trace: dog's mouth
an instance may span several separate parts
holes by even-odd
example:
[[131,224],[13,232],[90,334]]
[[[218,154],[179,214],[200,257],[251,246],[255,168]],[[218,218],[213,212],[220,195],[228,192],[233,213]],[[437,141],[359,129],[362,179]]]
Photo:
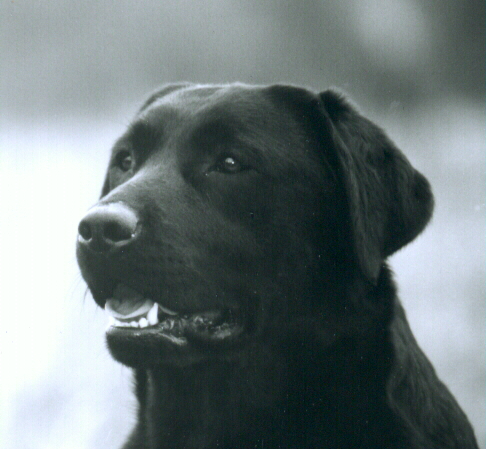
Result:
[[194,312],[176,312],[146,297],[140,293],[120,283],[113,292],[113,297],[106,300],[105,309],[108,315],[108,325],[107,332],[110,337],[120,336],[124,339],[148,336],[152,338],[159,338],[177,346],[186,346],[190,341],[220,342],[235,339],[243,330],[243,325],[235,312],[230,310],[209,310]]

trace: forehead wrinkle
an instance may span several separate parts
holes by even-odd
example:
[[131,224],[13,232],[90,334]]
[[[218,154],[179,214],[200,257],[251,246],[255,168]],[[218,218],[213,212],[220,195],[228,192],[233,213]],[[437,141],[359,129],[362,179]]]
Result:
[[316,171],[315,143],[309,137],[293,113],[284,106],[277,106],[258,89],[249,89],[244,86],[193,86],[174,91],[156,100],[139,114],[140,119],[152,123],[156,126],[164,126],[167,132],[166,138],[181,143],[180,139],[190,142],[189,147],[198,146],[200,150],[209,151],[215,147],[233,149],[237,152],[246,153],[255,161],[264,163],[270,171],[275,173],[296,172],[304,171],[310,173]]
[[314,177],[317,171],[314,143],[290,111],[284,107],[277,107],[262,96],[260,91],[234,90],[224,92],[212,101],[204,103],[194,116],[199,127],[209,133],[212,126],[225,132],[214,133],[218,135],[231,136],[226,142],[222,137],[207,140],[226,146],[233,145],[233,149],[248,154],[254,161],[265,164],[268,172],[275,175],[293,172],[305,172]]
[[138,119],[130,124],[127,133],[127,138],[134,139],[142,137],[149,136],[159,135],[163,134],[162,126],[153,126],[149,121],[142,118],[143,119]]
[[228,149],[236,144],[235,139],[235,133],[233,128],[222,121],[210,121],[201,124],[197,124],[193,129],[188,132],[189,138],[189,145],[199,151],[207,154],[219,149]]
[[125,138],[130,142],[132,147],[140,155],[145,155],[156,147],[162,140],[164,136],[164,128],[160,124],[157,126],[153,126],[150,122],[143,120],[137,120],[130,125]]
[[197,111],[202,107],[204,108],[212,100],[214,101],[224,89],[224,86],[200,85],[194,85],[175,90],[154,100],[140,111],[139,116],[144,117],[148,115],[152,115],[153,111],[165,109],[172,109],[186,116]]

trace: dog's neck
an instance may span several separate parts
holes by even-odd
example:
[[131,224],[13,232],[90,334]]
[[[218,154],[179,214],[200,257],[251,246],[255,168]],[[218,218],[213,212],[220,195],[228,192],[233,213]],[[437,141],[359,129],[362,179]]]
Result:
[[[285,376],[288,371],[282,360],[277,360],[273,353],[270,359],[265,360],[265,353],[258,354],[256,349],[252,358],[242,358],[237,364],[233,361],[213,360],[182,368],[166,367],[147,371],[147,384],[145,412],[152,416],[147,422],[164,423],[160,428],[146,429],[149,440],[154,442],[153,448],[192,448],[235,448],[234,442],[251,441],[258,440],[260,434],[265,435],[269,440],[268,429],[272,427],[269,420],[278,420],[278,404],[284,394],[281,387],[288,383],[283,379],[277,379],[276,376]],[[261,368],[268,368],[268,376],[261,376]],[[282,410],[280,420],[286,419]],[[265,409],[273,410],[271,416]],[[284,421],[279,426],[286,425]]]
[[[266,334],[241,347],[236,357],[212,358],[185,367],[164,365],[148,370],[136,370],[137,394],[140,405],[139,426],[154,426],[135,430],[133,441],[146,441],[146,449],[229,449],[242,448],[330,449],[391,447],[396,448],[406,447],[401,439],[402,432],[388,403],[386,383],[391,374],[394,349],[390,337],[391,304],[384,299],[395,296],[394,288],[389,276],[385,276],[365,301],[374,302],[369,314],[353,313],[352,306],[335,312],[340,317],[330,317],[322,313],[315,313],[316,320],[324,320],[327,324],[324,328],[321,322],[305,321],[297,328],[287,328],[286,341],[276,340],[273,336],[282,334],[268,329]],[[125,449],[133,449],[128,443]],[[341,323],[333,328],[332,323]],[[277,326],[285,326],[281,321]]]
[[[375,434],[386,439],[385,431],[391,418],[385,402],[384,378],[387,368],[383,369],[383,378],[376,379],[376,349],[372,360],[360,349],[353,351],[357,357],[349,357],[350,349],[356,342],[348,341],[338,345],[329,354],[323,353],[316,357],[315,348],[299,348],[300,355],[295,354],[296,348],[287,348],[279,352],[256,348],[243,364],[223,361],[212,361],[183,368],[165,367],[144,372],[145,385],[139,392],[142,413],[147,415],[146,423],[158,423],[159,427],[142,429],[149,449],[204,449],[209,448],[233,449],[237,447],[291,448],[340,447],[374,447],[372,442],[368,445],[351,433],[364,431],[369,435]],[[349,432],[349,441],[334,441],[335,435],[345,435]],[[360,385],[364,387],[350,390],[348,385]],[[359,446],[348,446],[350,440]],[[339,354],[348,354],[345,360]],[[376,397],[368,397],[372,391]]]

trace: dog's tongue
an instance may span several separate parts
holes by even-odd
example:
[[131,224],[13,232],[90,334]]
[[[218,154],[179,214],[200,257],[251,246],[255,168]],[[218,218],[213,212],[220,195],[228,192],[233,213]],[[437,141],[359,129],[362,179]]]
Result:
[[126,319],[138,316],[148,312],[152,307],[154,303],[152,300],[144,298],[142,294],[120,283],[115,289],[113,294],[113,298],[108,299],[105,304],[105,310],[111,315],[116,318]]

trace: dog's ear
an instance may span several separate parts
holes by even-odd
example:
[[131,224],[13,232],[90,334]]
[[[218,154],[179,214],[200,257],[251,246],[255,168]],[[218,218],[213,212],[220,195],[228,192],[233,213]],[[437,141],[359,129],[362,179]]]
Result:
[[415,170],[404,156],[378,127],[362,116],[339,94],[328,90],[319,95],[322,103],[331,145],[337,154],[338,177],[342,179],[348,204],[351,234],[353,239],[355,255],[362,270],[369,280],[376,281],[385,258],[415,238],[424,228],[431,216],[433,208],[433,198],[429,184],[425,177]]

